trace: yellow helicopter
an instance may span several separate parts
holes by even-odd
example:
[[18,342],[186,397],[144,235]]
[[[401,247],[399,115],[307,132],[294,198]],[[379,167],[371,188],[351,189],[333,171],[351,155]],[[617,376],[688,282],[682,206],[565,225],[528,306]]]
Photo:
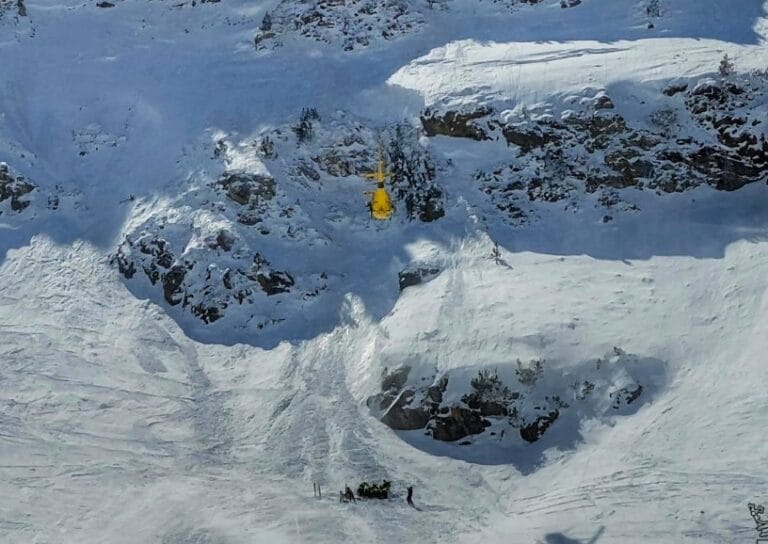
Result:
[[384,180],[392,175],[385,172],[384,167],[381,150],[379,148],[378,157],[377,172],[365,174],[367,178],[375,180],[377,184],[376,190],[366,192],[367,195],[371,195],[371,199],[368,205],[373,219],[380,220],[386,220],[390,218],[395,210],[390,196],[384,187]]

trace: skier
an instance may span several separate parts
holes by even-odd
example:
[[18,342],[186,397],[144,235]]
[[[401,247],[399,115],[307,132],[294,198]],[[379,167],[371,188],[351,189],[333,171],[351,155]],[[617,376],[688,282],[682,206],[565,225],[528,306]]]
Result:
[[415,506],[413,503],[412,497],[413,493],[413,488],[414,487],[410,486],[407,489],[407,503],[411,506],[415,508]]

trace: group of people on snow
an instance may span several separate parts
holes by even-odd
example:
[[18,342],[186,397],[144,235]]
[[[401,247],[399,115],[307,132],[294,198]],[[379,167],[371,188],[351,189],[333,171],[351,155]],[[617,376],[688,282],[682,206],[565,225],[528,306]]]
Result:
[[[353,490],[346,484],[344,490],[339,492],[339,502],[356,503],[357,501]],[[413,501],[413,486],[407,486],[407,495],[406,500],[407,504],[415,508]],[[321,498],[319,490],[319,484],[313,484],[315,491],[315,496]],[[389,482],[385,482],[387,489],[389,488]]]

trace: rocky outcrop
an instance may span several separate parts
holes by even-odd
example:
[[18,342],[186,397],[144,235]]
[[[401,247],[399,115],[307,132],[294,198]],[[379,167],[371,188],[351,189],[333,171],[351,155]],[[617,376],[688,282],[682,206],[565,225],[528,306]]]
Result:
[[431,422],[431,433],[433,438],[437,440],[452,442],[459,440],[468,436],[482,433],[489,424],[486,422],[478,411],[458,406],[454,406],[449,409],[448,414],[439,414],[434,417]]
[[[650,124],[627,119],[618,113],[613,99],[603,92],[569,101],[571,108],[563,111],[559,119],[551,115],[535,116],[506,112],[502,115],[487,107],[478,109],[464,117],[457,117],[454,111],[427,110],[422,117],[428,135],[449,133],[454,136],[485,140],[503,138],[518,154],[491,171],[477,171],[475,178],[494,206],[516,225],[536,220],[538,213],[534,202],[559,203],[566,209],[576,209],[583,204],[579,197],[580,190],[597,194],[596,205],[624,211],[636,211],[638,206],[624,200],[625,193],[617,192],[628,188],[655,190],[660,193],[682,192],[701,185],[708,185],[719,190],[732,191],[754,182],[768,180],[768,124],[759,106],[768,100],[768,78],[732,76],[730,80],[703,79],[694,84],[681,80],[672,81],[663,89],[660,100],[665,106],[651,115]],[[696,137],[679,137],[679,127],[685,126],[686,117],[703,127]],[[449,122],[448,128],[434,129]]]
[[[267,259],[258,253],[254,256],[250,267],[218,267],[208,265],[202,257],[198,260],[195,254],[178,255],[168,241],[156,234],[147,233],[136,238],[127,237],[119,247],[114,257],[119,272],[127,279],[133,279],[137,272],[142,272],[152,285],[159,285],[162,289],[163,299],[170,305],[189,309],[191,313],[206,323],[212,323],[223,317],[228,307],[235,304],[254,303],[259,293],[268,296],[290,293],[296,282],[290,273],[273,269]],[[236,242],[230,232],[221,231],[209,244],[209,248],[229,252]]]
[[441,114],[437,112],[426,109],[420,116],[421,123],[426,135],[431,137],[439,135],[443,135],[453,137],[468,138],[480,141],[491,139],[484,128],[478,123],[473,122],[476,120],[486,118],[493,113],[493,109],[486,107],[481,107],[476,110],[468,112],[448,111]]
[[405,388],[410,370],[410,366],[402,366],[389,373],[385,368],[381,382],[382,393],[368,399],[368,405],[381,413],[381,420],[391,428],[397,430],[412,430],[424,428],[430,418],[432,406],[429,402],[418,402],[415,398],[416,394],[414,390]]
[[[458,398],[447,396],[447,382],[457,380],[449,373],[433,376],[430,385],[423,385],[426,377],[410,380],[411,367],[405,366],[392,371],[385,371],[382,377],[382,392],[369,398],[368,405],[372,412],[391,428],[400,431],[410,431],[422,429],[435,440],[454,442],[483,433],[491,427],[495,435],[506,428],[517,429],[521,440],[531,443],[538,441],[567,413],[576,407],[576,413],[611,416],[614,411],[640,401],[646,391],[643,385],[630,378],[630,372],[639,359],[615,347],[613,352],[597,360],[581,366],[576,377],[572,375],[556,378],[551,372],[548,377],[543,360],[534,360],[525,365],[518,360],[507,373],[507,384],[500,376],[497,370],[482,369],[463,387],[467,392]],[[453,383],[452,390],[456,390],[457,384]],[[563,370],[556,370],[559,377]]]
[[538,417],[531,423],[520,427],[520,437],[527,442],[532,443],[540,439],[546,431],[558,418],[560,414],[558,410],[554,410],[545,415]]
[[528,153],[537,148],[542,148],[548,144],[559,141],[558,135],[545,129],[545,125],[536,125],[524,127],[520,125],[502,125],[502,133],[508,145],[518,147],[522,153]]
[[238,212],[238,221],[243,224],[251,226],[259,224],[263,221],[262,216],[269,201],[276,197],[275,183],[274,179],[267,176],[244,173],[226,173],[214,184],[225,192],[227,197],[243,207]]
[[7,210],[13,213],[19,213],[26,209],[30,204],[29,196],[37,187],[29,181],[23,176],[14,176],[6,163],[0,163],[0,214],[2,214],[2,205],[7,202]]
[[404,390],[386,410],[381,420],[391,428],[397,430],[412,430],[424,428],[430,418],[430,414],[429,409],[421,405],[413,407],[410,406],[416,393],[411,390]]
[[432,279],[438,275],[440,271],[438,268],[413,265],[409,265],[408,267],[398,273],[398,278],[400,291],[412,286],[418,285]]

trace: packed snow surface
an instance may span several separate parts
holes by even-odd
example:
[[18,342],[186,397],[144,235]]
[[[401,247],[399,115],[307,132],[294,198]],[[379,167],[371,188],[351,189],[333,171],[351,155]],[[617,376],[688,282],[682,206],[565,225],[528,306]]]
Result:
[[[335,187],[300,219],[316,230],[285,251],[296,260],[317,236],[336,249],[334,265],[350,279],[335,283],[320,322],[295,323],[280,336],[250,326],[212,329],[122,279],[111,258],[127,232],[154,217],[185,213],[175,202],[194,178],[206,174],[217,139],[241,139],[295,121],[302,108],[312,106],[329,116],[343,109],[374,126],[403,121],[414,124],[426,105],[522,104],[543,111],[570,94],[603,89],[644,116],[649,98],[673,78],[714,76],[724,52],[743,70],[767,67],[768,4],[760,0],[662,0],[663,13],[649,30],[643,1],[589,0],[563,10],[557,1],[509,6],[487,1],[453,0],[445,10],[424,11],[425,27],[354,51],[289,34],[280,48],[256,51],[252,36],[275,2],[168,3],[126,0],[106,9],[91,3],[27,0],[22,11],[0,2],[0,158],[37,185],[32,205],[18,213],[2,207],[0,218],[0,541],[12,543],[121,543],[204,544],[330,542],[582,543],[749,542],[757,537],[747,502],[768,502],[768,444],[765,440],[768,372],[768,193],[763,182],[727,194],[704,186],[678,195],[639,195],[641,211],[602,225],[593,214],[561,210],[532,225],[513,228],[475,208],[468,164],[489,164],[505,146],[436,138],[428,143],[435,156],[455,164],[443,220],[369,226],[361,194],[364,184]],[[543,442],[523,445],[514,432],[493,440],[481,435],[471,445],[437,442],[419,431],[395,432],[372,416],[365,400],[379,392],[382,372],[406,363],[418,377],[446,371],[471,376],[480,368],[506,368],[517,360],[541,359],[564,374],[616,348],[650,363],[644,369],[654,394],[631,415],[581,419],[578,428],[552,429]],[[339,504],[338,490],[381,478],[393,481],[393,500]],[[410,262],[436,263],[441,271],[433,280],[398,292],[397,272]],[[323,223],[320,205],[335,198],[348,218],[334,228]],[[236,168],[262,174],[263,164],[238,156]],[[405,487],[413,485],[417,510],[404,504]],[[321,483],[323,498],[312,498],[312,482]]]

